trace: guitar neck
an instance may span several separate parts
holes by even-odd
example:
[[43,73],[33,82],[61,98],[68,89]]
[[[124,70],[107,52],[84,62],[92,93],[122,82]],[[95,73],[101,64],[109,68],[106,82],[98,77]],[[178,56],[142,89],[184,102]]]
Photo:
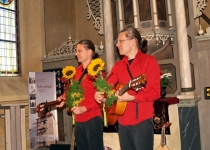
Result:
[[130,82],[124,86],[119,92],[119,96],[123,95],[129,88]]
[[166,145],[165,140],[165,127],[162,128],[161,137],[161,143],[160,143],[162,147]]
[[60,101],[55,100],[57,101],[46,102],[45,105],[47,107],[56,105],[62,102]]

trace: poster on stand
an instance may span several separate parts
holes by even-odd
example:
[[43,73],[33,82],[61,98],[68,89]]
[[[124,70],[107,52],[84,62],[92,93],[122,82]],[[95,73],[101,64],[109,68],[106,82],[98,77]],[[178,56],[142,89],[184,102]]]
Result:
[[28,84],[29,104],[29,118],[30,140],[30,145],[31,149],[34,149],[42,147],[47,147],[51,145],[49,144],[55,144],[58,140],[58,134],[57,115],[57,111],[54,103],[56,100],[56,88],[55,73],[53,72],[29,72]]

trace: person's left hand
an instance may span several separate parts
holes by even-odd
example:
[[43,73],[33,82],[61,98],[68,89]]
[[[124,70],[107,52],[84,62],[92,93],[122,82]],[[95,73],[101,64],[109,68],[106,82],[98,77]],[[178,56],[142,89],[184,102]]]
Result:
[[76,106],[78,107],[74,107],[70,110],[75,114],[81,114],[85,112],[86,111],[87,111],[85,106]]
[[119,96],[118,93],[119,95],[119,91],[120,90],[116,91],[115,96],[119,97],[118,98],[118,101],[121,102],[127,101],[131,101],[135,100],[135,97],[132,95],[128,94],[128,92],[125,92],[123,95]]

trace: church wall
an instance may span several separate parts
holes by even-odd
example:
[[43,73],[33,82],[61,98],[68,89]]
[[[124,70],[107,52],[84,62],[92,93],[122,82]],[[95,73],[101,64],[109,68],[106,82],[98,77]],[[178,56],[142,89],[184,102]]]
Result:
[[198,40],[196,44],[197,48],[198,63],[198,67],[199,81],[198,85],[200,88],[198,95],[200,95],[201,99],[198,103],[199,115],[200,128],[201,144],[202,150],[208,150],[209,148],[209,139],[210,133],[209,126],[210,122],[209,118],[210,110],[210,101],[209,99],[205,99],[204,94],[204,87],[208,87],[210,86],[210,82],[209,78],[210,74],[210,56],[209,41],[203,42],[198,42]]
[[[196,82],[196,93],[201,99],[198,103],[199,127],[200,126],[201,147],[202,150],[209,150],[209,138],[210,134],[209,127],[210,122],[209,118],[210,110],[210,101],[209,99],[205,99],[204,94],[204,88],[210,86],[210,82],[209,78],[210,74],[210,51],[209,46],[210,48],[210,42],[209,40],[199,41],[198,37],[202,38],[202,36],[198,36],[199,25],[201,25],[201,27],[204,31],[203,35],[204,34],[206,34],[206,28],[210,26],[203,18],[202,16],[199,17],[193,20],[195,20],[195,28],[196,26],[195,34],[195,47],[196,45],[195,51],[192,51],[190,56],[192,61],[193,60],[197,60],[195,63],[197,67],[195,70]],[[202,11],[210,20],[210,1],[206,2],[207,7],[205,7]]]
[[[63,42],[67,41],[70,33],[72,39],[78,40],[86,38],[91,39],[98,47],[101,41],[104,43],[104,36],[99,36],[93,25],[93,19],[87,20],[87,15],[88,9],[86,5],[86,0],[62,0],[62,2],[54,0],[19,0],[20,8],[20,32],[21,48],[21,67],[22,77],[0,77],[0,104],[11,101],[23,101],[27,102],[28,98],[27,92],[27,78],[30,71],[40,72],[44,69],[62,68],[67,65],[72,65],[76,66],[77,62],[74,60],[70,60],[47,63],[42,63],[41,59],[43,58],[45,51],[48,53],[52,51],[56,47],[60,46]],[[210,58],[209,41],[201,42],[195,40],[195,44],[196,48],[190,54],[191,59],[196,66],[195,72],[196,82],[195,80],[197,94],[202,98],[198,103],[199,119],[200,126],[201,144],[202,150],[209,150],[209,143],[208,138],[210,135],[209,127],[210,101],[204,99],[204,88],[210,85],[209,75],[210,77]],[[5,144],[5,131],[4,133],[5,126],[4,118],[0,118],[0,149],[4,150]],[[28,121],[29,117],[27,115],[26,120],[26,125],[27,149],[29,149],[29,142]],[[207,4],[208,7],[204,10],[205,14],[209,17],[210,9],[210,1]],[[205,29],[208,25],[201,19],[203,29]],[[4,115],[3,107],[0,107],[0,115]],[[26,114],[28,114],[28,107],[26,107]]]
[[93,23],[94,21],[92,17],[91,18],[90,20],[87,20],[87,14],[89,10],[87,6],[86,5],[86,0],[79,0],[81,1],[75,0],[75,6],[76,20],[76,35],[77,39],[89,39],[93,41],[95,45],[100,45],[101,40],[102,41],[104,45],[104,38],[103,34],[101,37],[98,33],[98,32],[94,27]]
[[[59,1],[50,0],[46,0],[48,1],[45,1],[45,11],[44,18],[46,34],[46,48],[47,54],[53,50],[54,49],[60,47],[62,43],[68,41],[69,35],[71,35],[72,40],[76,40],[89,39],[96,45],[99,46],[102,40],[103,45],[104,43],[104,35],[100,36],[97,31],[94,27],[93,23],[94,21],[92,17],[90,20],[87,20],[87,16],[88,8],[86,4],[86,0],[79,0],[81,1],[74,0],[68,1],[70,0],[64,0],[61,6]],[[62,68],[68,65],[78,66],[76,59],[68,59],[70,60],[65,60],[46,63],[43,63],[43,69],[47,69]],[[103,56],[99,56],[101,57],[105,60],[104,54]]]
[[75,31],[76,26],[75,21],[76,20],[75,13],[75,5],[74,1],[66,0],[59,1],[51,0],[45,0],[44,3],[44,25],[45,41],[46,49],[47,53],[51,52],[54,48],[60,46],[63,42],[68,40],[69,36],[70,36],[73,38],[75,38],[76,34],[76,29]]
[[[20,9],[19,18],[19,25],[20,41],[21,69],[21,77],[0,77],[0,105],[5,104],[11,104],[15,103],[16,105],[24,103],[28,103],[28,81],[27,83],[28,72],[42,72],[42,64],[41,59],[43,55],[44,40],[43,39],[43,0],[19,0],[19,11]],[[0,137],[2,137],[0,140],[0,149],[6,149],[5,136],[5,128],[6,130],[4,118],[0,118]],[[26,149],[30,149],[29,135],[28,111],[28,106],[25,107],[26,113],[26,118],[25,116],[26,121],[25,125],[26,133],[26,139],[25,139],[27,147]],[[0,115],[4,116],[4,111],[5,107],[0,106]],[[21,143],[21,139],[17,139],[18,142]],[[15,133],[10,133],[13,134]]]

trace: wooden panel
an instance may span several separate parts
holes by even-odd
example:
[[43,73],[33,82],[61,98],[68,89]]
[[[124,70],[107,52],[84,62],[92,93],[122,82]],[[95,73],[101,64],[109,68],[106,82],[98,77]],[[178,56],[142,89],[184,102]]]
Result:
[[165,0],[158,0],[157,3],[158,18],[158,20],[165,20],[166,22],[166,11]]
[[188,0],[184,0],[185,7],[185,11],[186,21],[187,26],[191,25],[190,24],[189,10],[188,4]]
[[21,124],[21,139],[22,141],[21,142],[22,146],[22,150],[26,150],[26,139],[27,141],[26,137],[26,133],[25,118],[25,108],[21,108],[21,122],[20,120]]
[[16,123],[15,121],[16,135],[16,144],[17,142],[16,148],[17,150],[22,149],[21,146],[21,120],[20,107],[21,106],[17,105],[15,107],[15,113],[16,111],[15,115],[15,119]]
[[133,5],[132,0],[123,0],[124,15],[125,24],[127,25],[128,24],[134,23],[134,18],[133,9]]
[[10,119],[10,109],[5,109],[5,131],[6,141],[5,139],[6,143],[6,147],[5,145],[6,149],[7,150],[11,150],[11,135],[10,122],[11,124]]
[[16,131],[15,133],[16,129],[15,123],[16,117],[15,112],[16,114],[15,107],[16,106],[10,106],[11,114],[11,125],[10,123],[11,131],[11,146],[12,150],[17,150],[16,144],[17,146],[16,135]]
[[152,19],[151,15],[151,11],[150,0],[139,0],[139,7],[140,21],[144,21],[151,20]]
[[117,17],[116,6],[116,2],[115,1],[111,1],[112,17],[113,15],[112,19],[113,31],[114,39],[116,39],[118,35],[118,31],[117,24],[118,26],[117,21]]
[[148,53],[153,54],[154,57],[158,60],[173,59],[174,59],[174,52],[173,48],[170,43],[169,41],[166,41],[165,45],[160,44],[158,47],[155,45],[151,46],[151,48],[148,52]]

